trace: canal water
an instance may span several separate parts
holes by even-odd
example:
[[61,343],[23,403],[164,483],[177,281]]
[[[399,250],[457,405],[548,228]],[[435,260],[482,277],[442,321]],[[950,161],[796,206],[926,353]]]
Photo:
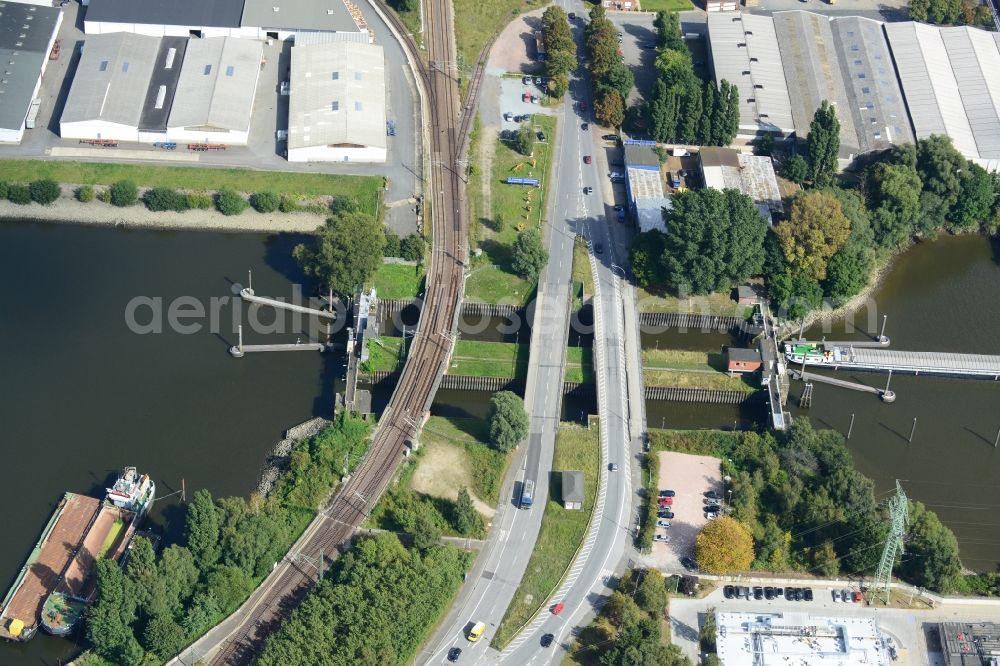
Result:
[[[978,380],[904,376],[892,376],[891,387],[898,396],[894,404],[883,404],[876,396],[815,383],[812,408],[794,409],[792,414],[809,416],[815,426],[836,429],[847,435],[853,413],[854,424],[848,444],[861,471],[875,480],[878,492],[891,490],[898,478],[909,497],[927,503],[958,536],[964,565],[979,571],[996,571],[1000,560],[1000,450],[994,447],[1000,427],[1000,382]],[[877,333],[884,313],[892,348],[903,350],[1000,354],[1000,246],[980,236],[950,237],[918,245],[900,257],[871,301],[871,308],[854,316],[854,331],[845,321],[807,331],[808,339],[861,339]],[[837,375],[884,387],[888,375],[850,372]],[[794,405],[802,384],[793,383],[790,404]]]
[[[203,487],[218,495],[247,495],[253,489],[264,457],[288,427],[331,411],[342,358],[311,352],[252,354],[236,361],[226,351],[236,341],[232,283],[245,283],[250,268],[256,293],[290,297],[294,284],[306,282],[289,255],[300,237],[276,235],[156,232],[5,222],[0,225],[0,361],[0,429],[4,459],[0,471],[0,498],[4,531],[0,543],[0,583],[6,591],[64,491],[99,494],[116,471],[129,464],[155,477],[159,497],[150,516],[154,524],[171,532],[180,528],[177,493],[184,478],[188,493]],[[294,342],[311,334],[307,322],[237,305],[245,330],[245,342]],[[1,664],[52,664],[77,650],[71,642],[39,634],[30,643],[0,645]],[[163,313],[163,332],[135,333],[126,322],[129,303],[142,297],[133,319],[148,326],[157,310]],[[201,303],[207,316],[178,320],[179,324],[201,324],[199,331],[171,331],[169,307],[189,311]],[[217,308],[216,322],[209,321],[212,308]]]

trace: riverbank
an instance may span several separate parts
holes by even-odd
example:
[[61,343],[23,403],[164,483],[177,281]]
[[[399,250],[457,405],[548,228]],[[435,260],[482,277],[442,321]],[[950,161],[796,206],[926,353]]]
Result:
[[133,206],[120,208],[97,200],[84,203],[75,199],[75,186],[63,184],[61,197],[49,205],[30,204],[20,205],[0,199],[0,220],[30,220],[64,224],[144,229],[227,232],[310,233],[323,224],[326,216],[310,212],[280,213],[260,213],[251,208],[238,215],[226,216],[214,209],[192,209],[182,212],[150,210],[140,203]]

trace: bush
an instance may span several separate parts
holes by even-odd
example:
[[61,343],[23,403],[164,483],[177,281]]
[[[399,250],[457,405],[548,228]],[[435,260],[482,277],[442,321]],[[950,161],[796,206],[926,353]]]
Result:
[[8,195],[9,184],[3,181],[0,181],[0,199],[6,199]]
[[216,195],[216,207],[218,211],[227,216],[231,216],[241,214],[248,206],[248,202],[241,194],[230,188],[221,188]]
[[383,250],[383,257],[400,257],[401,247],[401,242],[399,236],[390,232],[386,232],[385,237],[385,244]]
[[147,191],[143,197],[144,202],[147,208],[152,211],[165,211],[169,210],[173,211],[182,212],[188,210],[188,200],[186,195],[171,188],[163,187],[157,187]]
[[111,193],[109,189],[105,189],[99,191],[96,196],[97,199],[102,202],[107,203],[111,203]]
[[7,198],[13,203],[20,205],[28,205],[31,201],[31,194],[27,186],[20,184],[9,184],[7,190]]
[[406,260],[419,262],[423,259],[425,250],[425,243],[423,238],[419,235],[415,233],[409,235],[403,239],[400,244],[400,255]]
[[280,199],[278,195],[269,191],[265,191],[254,194],[251,202],[254,209],[261,213],[271,213],[279,209],[280,203]]
[[81,202],[87,203],[93,201],[96,197],[96,193],[94,187],[91,185],[82,185],[76,189],[76,197]]
[[110,188],[110,203],[115,206],[120,207],[128,207],[136,204],[138,200],[138,190],[136,184],[129,180],[122,180],[114,183]]
[[204,192],[199,191],[197,192],[191,192],[187,194],[187,205],[189,209],[207,209],[211,207],[213,203],[211,196]]
[[293,196],[282,194],[279,205],[279,210],[284,213],[290,213],[297,212],[300,208],[298,201]]
[[31,182],[29,186],[30,195],[32,200],[42,205],[49,205],[58,199],[61,193],[60,185],[52,179],[42,179]]

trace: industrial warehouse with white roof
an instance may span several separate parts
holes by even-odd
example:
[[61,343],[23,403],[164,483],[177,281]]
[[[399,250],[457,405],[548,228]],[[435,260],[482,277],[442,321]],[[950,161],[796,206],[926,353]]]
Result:
[[382,46],[335,41],[327,43],[298,44],[292,47],[287,158],[290,162],[331,161],[385,162],[387,157],[384,56]]
[[262,42],[222,37],[190,40],[173,37],[154,37],[123,32],[92,36],[87,41],[60,121],[60,132],[63,138],[114,140],[138,142],[186,141],[245,145],[248,139],[254,95],[260,70]]
[[62,11],[56,8],[31,5],[14,2],[0,2],[0,64],[3,68],[3,74],[0,78],[0,143],[18,143],[22,140],[27,118],[40,89],[42,78],[62,20]]

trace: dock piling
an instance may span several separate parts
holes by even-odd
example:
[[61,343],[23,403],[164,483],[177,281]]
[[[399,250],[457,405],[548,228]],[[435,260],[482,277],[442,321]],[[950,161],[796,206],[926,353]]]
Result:
[[885,340],[885,336],[884,333],[887,319],[887,315],[883,313],[883,319],[881,328],[879,336],[879,341],[881,342]]
[[909,438],[908,442],[912,442],[912,441],[914,434],[917,421],[917,417],[914,417],[913,421]]
[[994,447],[996,449],[1000,443],[1000,428],[998,428],[997,435],[995,440]]
[[851,419],[847,435],[847,440],[850,440],[855,420],[855,413],[851,413]]

